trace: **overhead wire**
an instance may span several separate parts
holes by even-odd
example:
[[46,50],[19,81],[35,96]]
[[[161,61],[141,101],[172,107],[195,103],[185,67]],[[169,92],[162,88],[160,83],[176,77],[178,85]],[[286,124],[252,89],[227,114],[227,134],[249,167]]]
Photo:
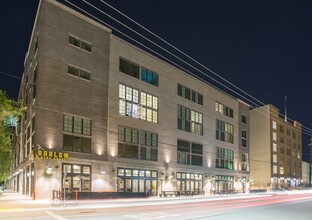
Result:
[[0,74],[1,74],[11,77],[16,78],[21,80],[22,78],[18,76],[8,73],[1,71],[0,70]]
[[[76,5],[72,3],[67,0],[63,0],[83,12],[88,15],[95,19],[101,23],[116,31],[134,42],[150,51],[160,57],[177,67],[203,82],[208,84],[214,88],[227,94],[227,93],[223,91],[211,84],[206,81],[195,74],[187,70],[171,60],[158,53],[145,45],[119,30],[106,23],[100,19]],[[157,46],[176,58],[192,67],[199,72],[215,81],[230,91],[247,100],[251,103],[259,107],[261,107],[259,105],[238,93],[232,89],[219,82],[215,79],[203,72],[197,68],[178,57],[167,50],[159,46],[159,45],[152,41],[135,31],[123,24],[123,26],[127,27],[130,30]],[[312,136],[312,134],[308,131],[312,129],[305,129],[305,126],[301,125],[301,132],[308,135]],[[107,13],[104,12],[96,7],[92,5],[88,2],[87,4],[107,16]],[[268,113],[267,111],[266,116],[269,117]],[[81,0],[84,1],[86,4],[86,0]],[[294,128],[298,130],[300,129],[296,128]],[[122,23],[120,22],[118,21],[118,23]]]
[[[199,62],[191,57],[187,54],[182,51],[168,42],[140,24],[129,17],[109,4],[102,0],[100,0],[100,1],[119,13],[143,29],[148,32],[179,52],[199,65],[212,73],[230,85],[237,89],[244,94],[247,95],[256,101],[256,102],[254,102],[251,100],[231,89],[215,79],[200,70],[179,57],[172,53],[167,50],[148,38],[134,30],[110,15],[85,0],[81,0],[93,8],[125,27],[146,40],[163,50],[191,67],[197,71],[208,77],[219,84],[237,95],[238,95],[258,107],[260,107],[260,105],[256,103],[257,102],[258,102],[262,105],[266,104],[262,102],[253,96],[249,94],[235,85],[219,75],[218,74]],[[302,132],[306,134],[312,136],[312,129],[309,128],[301,124],[301,129],[305,131]],[[296,122],[290,118],[286,118],[292,122]],[[278,112],[279,116],[284,116],[282,113]],[[113,29],[119,32],[120,33],[116,28],[110,27]],[[179,68],[181,67],[178,64]],[[138,43],[137,41],[134,42]],[[273,111],[275,111],[274,108]]]

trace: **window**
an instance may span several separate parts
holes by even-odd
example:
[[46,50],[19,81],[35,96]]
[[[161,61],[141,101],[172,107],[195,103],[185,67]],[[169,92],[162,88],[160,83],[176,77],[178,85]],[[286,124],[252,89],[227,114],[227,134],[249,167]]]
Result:
[[277,133],[273,132],[272,135],[273,141],[277,141]]
[[233,133],[234,135],[234,130],[233,125],[227,123],[217,119],[216,122],[216,139],[222,141],[224,141],[230,143],[234,143],[234,138]]
[[216,163],[216,168],[221,168],[226,169],[233,170],[234,151],[232,150],[221,148],[217,147],[216,150],[217,150]]
[[140,159],[142,160],[146,160],[157,161],[158,151],[157,147],[158,145],[158,136],[157,134],[146,131],[140,131]]
[[91,190],[91,167],[90,165],[70,164],[63,164],[63,171],[61,172],[63,176],[61,177],[66,181],[63,181],[63,186],[66,190],[67,191],[72,192],[70,191],[76,190],[80,192],[90,192]]
[[203,146],[200,144],[195,143],[191,143],[188,141],[178,140],[177,143],[177,163],[180,164],[188,165],[201,166],[203,165]]
[[[118,156],[121,157],[126,158],[146,160],[157,161],[158,157],[158,135],[147,131],[140,131],[137,129],[119,126],[118,135]],[[140,159],[139,157],[140,154]]]
[[148,83],[153,85],[158,86],[158,73],[152,71],[145,68],[146,67],[141,67],[141,80]]
[[71,151],[85,153],[91,153],[91,138],[90,138],[92,131],[92,120],[76,117],[77,116],[64,115],[63,122],[63,131],[67,133],[63,133],[63,149],[66,151]]
[[32,87],[33,91],[32,89],[33,95],[33,99],[35,99],[37,94],[37,75],[38,71],[37,64],[34,70],[33,79],[33,89]]
[[158,121],[158,97],[154,96],[144,92],[141,92],[141,117],[139,117],[143,120],[155,123],[159,122]]
[[277,174],[277,166],[275,165],[273,165],[273,174]]
[[273,148],[273,152],[277,152],[277,144],[275,143],[273,143],[273,147],[271,148]]
[[272,127],[275,131],[277,129],[277,125],[276,121],[272,121]]
[[181,106],[178,105],[178,129],[189,132],[199,135],[203,135],[203,117],[202,113],[197,112],[188,108]]
[[124,59],[121,59],[120,57],[119,68],[120,72],[124,73],[128,75],[136,78],[139,79],[139,69],[140,69],[139,65],[131,62]]
[[232,108],[226,106],[218,102],[216,102],[215,105],[215,111],[216,111],[231,118],[235,117],[234,116],[234,113]]
[[118,133],[118,157],[125,158],[138,159],[138,147],[139,141],[138,143],[139,133],[137,129],[136,129],[119,126]]
[[184,98],[192,101],[198,104],[203,105],[203,95],[182,85],[178,84],[178,95]]
[[[143,120],[155,123],[158,123],[158,97],[142,92],[140,93],[139,90],[120,84],[119,87],[119,112],[120,114],[135,118],[139,118]],[[140,105],[139,103],[139,98],[141,101]]]
[[280,146],[280,154],[284,154],[285,153],[284,146]]
[[248,153],[242,153],[241,156],[241,170],[244,171],[248,171]]
[[120,84],[119,87],[119,112],[120,114],[135,118],[139,118],[140,117],[139,106],[139,91],[130,87],[123,85]]
[[273,158],[271,159],[273,159],[273,163],[277,163],[277,155],[275,154],[273,154]]
[[241,121],[243,124],[247,124],[247,116],[245,115],[241,115]]
[[69,36],[69,42],[70,44],[80,48],[86,51],[91,52],[91,44],[72,36]]
[[284,126],[280,125],[280,132],[283,133],[284,133]]
[[77,78],[82,78],[88,80],[90,80],[91,76],[90,72],[86,71],[76,67],[74,67],[70,65],[68,65],[68,73],[72,75],[79,77]]
[[179,164],[190,165],[190,142],[186,141],[178,140],[177,143],[177,163]]
[[247,147],[247,131],[246,130],[242,130],[241,138],[242,142],[242,146],[245,147]]
[[279,174],[284,175],[284,167],[280,167],[279,170]]

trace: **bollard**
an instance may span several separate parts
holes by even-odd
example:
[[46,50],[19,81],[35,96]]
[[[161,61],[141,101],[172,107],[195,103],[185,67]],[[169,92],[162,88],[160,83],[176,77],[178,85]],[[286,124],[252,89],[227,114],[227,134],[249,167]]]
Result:
[[34,188],[33,193],[33,200],[36,200],[36,188]]
[[78,190],[77,192],[76,190],[75,195],[76,200],[78,200]]

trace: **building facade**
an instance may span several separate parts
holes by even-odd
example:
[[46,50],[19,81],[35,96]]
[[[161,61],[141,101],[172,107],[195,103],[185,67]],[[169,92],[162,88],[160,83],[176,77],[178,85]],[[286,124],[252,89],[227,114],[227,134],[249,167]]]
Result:
[[301,164],[302,160],[302,129],[301,124],[296,121],[291,123],[279,116],[279,109],[278,109],[272,105],[266,105],[261,107],[252,109],[250,112],[250,157],[252,158],[250,161],[250,177],[253,181],[252,187],[259,188],[293,188],[301,186],[302,174],[302,168]]
[[25,70],[20,89],[19,98],[28,107],[20,122],[20,135],[15,137],[15,162],[10,182],[15,190],[40,199],[51,197],[52,190],[64,189],[68,191],[93,192],[115,191],[120,192],[148,192],[154,197],[167,190],[188,191],[209,194],[215,191],[226,191],[233,190],[245,193],[249,183],[249,106],[243,102],[232,97],[214,88],[125,41],[113,35],[111,30],[99,23],[53,0],[42,0],[39,5],[28,51],[25,60]]

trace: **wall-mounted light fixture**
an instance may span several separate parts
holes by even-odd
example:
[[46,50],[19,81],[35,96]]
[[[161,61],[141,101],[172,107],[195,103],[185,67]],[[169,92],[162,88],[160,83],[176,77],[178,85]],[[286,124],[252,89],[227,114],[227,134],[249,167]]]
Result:
[[45,171],[46,174],[51,175],[53,171],[53,168],[49,165],[51,164],[48,164]]

